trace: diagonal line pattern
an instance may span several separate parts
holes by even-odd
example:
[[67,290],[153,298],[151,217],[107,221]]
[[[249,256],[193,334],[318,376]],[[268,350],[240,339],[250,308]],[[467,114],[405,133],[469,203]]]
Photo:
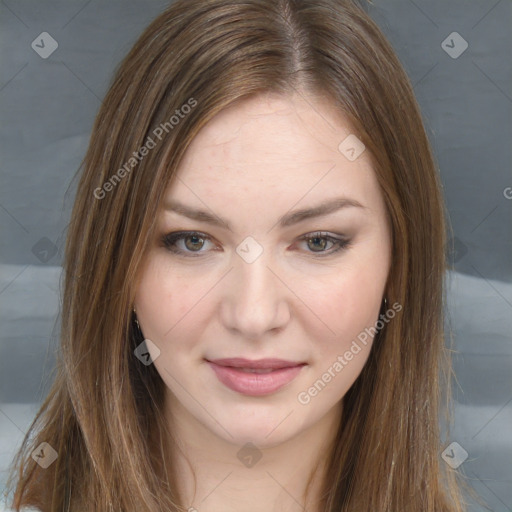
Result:
[[474,228],[473,229],[471,232],[472,233],[495,211],[498,207],[499,206],[496,206],[479,224]]
[[204,200],[199,197],[192,189],[192,188],[187,185],[178,175],[176,178],[177,179],[178,179],[202,204],[216,217],[220,220],[214,211],[206,204]]
[[203,404],[192,395],[164,366],[164,369],[169,376],[183,389],[183,391],[187,393],[205,412],[224,430],[229,436],[233,438],[233,436],[215,417],[205,408]]
[[[318,183],[324,179],[330,171],[336,167],[336,163],[314,184],[314,185],[293,205],[284,213],[287,213],[303,199],[308,194],[318,185]],[[268,233],[277,225],[277,221],[267,232]]]
[[426,78],[426,76],[440,63],[438,62],[437,62],[417,81],[416,82],[413,86],[413,89],[416,88],[417,85]]
[[[509,506],[503,502],[503,500],[487,485],[486,485],[484,481],[480,478],[472,471],[471,472],[475,478],[481,482],[496,498],[505,506],[507,510],[510,510]],[[487,509],[490,510],[492,509]]]
[[317,115],[322,118],[329,127],[335,132],[335,128],[315,107],[301,92],[294,87],[292,87],[297,94],[310,106],[312,110],[314,110]]
[[0,294],[2,294],[17,278],[27,269],[29,265],[27,265],[8,283],[1,291],[0,289]]
[[183,320],[195,307],[216,285],[235,267],[231,267],[228,271],[224,273],[218,281],[206,292],[203,295],[174,325],[163,335],[166,336],[171,330],[175,328],[177,324]]
[[498,0],[496,4],[492,7],[473,25],[472,29],[473,29],[493,10],[496,6],[502,2],[502,0]]
[[503,298],[504,301],[512,307],[512,303],[510,303],[506,297],[495,287],[489,282],[481,272],[479,272],[477,268],[473,266],[470,262],[471,267],[478,273],[495,292]]
[[0,208],[2,208],[17,224],[28,234],[29,234],[29,230],[27,229],[7,210],[4,206],[0,204]]
[[212,491],[205,496],[206,497],[201,500],[201,503],[205,501],[223,482],[231,475],[233,471],[231,471],[212,489]]
[[293,413],[295,409],[292,409],[283,419],[265,436],[265,439],[269,437],[287,418]]
[[479,434],[488,426],[490,422],[494,420],[509,403],[512,402],[512,398],[507,402],[483,425],[472,438],[473,439]]
[[[267,266],[271,272],[273,272],[288,289],[311,311],[331,332],[332,334],[336,335],[336,333],[312,310],[305,303],[300,297],[288,287],[284,281],[280,278]],[[323,180],[336,166],[335,164],[305,193],[294,205],[288,209],[288,212],[304,198],[308,194],[317,186],[319,182]],[[213,211],[191,188],[182,180],[178,177],[181,183],[187,187],[203,204],[209,210],[215,215]],[[181,319],[164,334],[166,335],[184,318],[211,289],[204,294]],[[231,269],[222,276],[219,280],[212,288],[217,285],[220,280],[229,272],[235,267],[231,267]],[[277,221],[267,232],[267,233],[271,231],[277,224]]]
[[1,4],[2,3],[17,19],[27,28],[31,28],[12,10],[5,2],[5,0],[2,0]]
[[303,511],[306,511],[306,509],[282,484],[268,471],[266,471],[269,476],[281,487],[283,491],[284,491],[296,502]]
[[11,418],[0,408],[0,412],[18,429],[23,435],[27,435],[26,434]]
[[436,28],[440,28],[439,27],[433,19],[414,2],[411,0],[408,1],[417,8]]
[[3,85],[0,89],[0,91],[1,91],[17,76],[23,71],[28,64],[28,61],[18,72]]
[[80,9],[80,10],[71,17],[61,28],[62,29],[64,29],[71,21],[75,19],[77,15],[85,9],[85,7],[93,0],[88,0]]
[[492,78],[488,75],[473,61],[472,61],[475,67],[477,67],[484,76],[505,96],[506,100],[507,99],[511,102],[512,102],[512,98],[504,91],[498,85]]
[[102,99],[97,96],[95,92],[70,68],[69,67],[65,62],[61,60],[60,62],[74,75],[77,80],[81,82],[101,103],[103,103]]
[[337,333],[330,328],[310,307],[303,301],[302,300],[290,287],[267,265],[267,267],[284,285],[305,305],[311,312],[317,318],[330,330],[332,334],[336,335]]

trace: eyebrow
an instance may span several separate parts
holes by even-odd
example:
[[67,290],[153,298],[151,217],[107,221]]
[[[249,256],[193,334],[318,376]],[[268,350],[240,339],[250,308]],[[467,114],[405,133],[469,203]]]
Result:
[[[279,218],[277,223],[281,227],[288,227],[308,219],[325,216],[347,207],[355,207],[363,209],[368,209],[356,200],[344,197],[339,197],[327,201],[313,207],[296,210],[288,213]],[[190,219],[222,227],[232,231],[230,223],[220,217],[203,210],[194,209],[175,200],[166,202],[164,206],[165,210],[175,212]]]

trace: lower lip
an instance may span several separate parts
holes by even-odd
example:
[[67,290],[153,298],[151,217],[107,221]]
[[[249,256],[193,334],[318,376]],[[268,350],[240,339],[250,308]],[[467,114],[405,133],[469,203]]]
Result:
[[274,393],[292,381],[300,372],[304,365],[297,366],[279,369],[266,373],[257,373],[245,372],[232,367],[221,366],[208,361],[208,363],[215,373],[218,379],[226,386],[234,391],[247,395],[254,396],[260,396]]

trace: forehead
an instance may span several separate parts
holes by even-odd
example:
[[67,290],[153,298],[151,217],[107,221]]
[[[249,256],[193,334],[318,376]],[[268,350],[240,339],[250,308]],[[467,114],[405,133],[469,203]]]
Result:
[[327,192],[366,196],[370,201],[375,193],[376,183],[369,155],[364,151],[356,160],[350,161],[340,150],[338,145],[354,132],[347,119],[325,98],[313,97],[297,94],[293,96],[281,96],[274,94],[265,94],[238,102],[220,112],[201,129],[189,146],[179,167],[176,180],[169,186],[166,198],[190,199],[190,204],[208,203],[214,196],[219,199],[217,206],[222,206],[222,200],[242,202],[258,201],[261,205],[262,193],[268,201],[276,200],[284,207],[294,205],[304,195],[304,207],[310,202],[325,198]]
[[206,159],[210,160],[212,165],[227,165],[242,162],[249,166],[260,166],[261,161],[273,165],[310,163],[318,159],[331,160],[340,153],[337,145],[353,131],[346,118],[333,107],[325,98],[309,97],[299,94],[284,96],[267,93],[234,104],[219,113],[203,127],[192,142],[181,166],[183,168],[191,167],[195,160]]

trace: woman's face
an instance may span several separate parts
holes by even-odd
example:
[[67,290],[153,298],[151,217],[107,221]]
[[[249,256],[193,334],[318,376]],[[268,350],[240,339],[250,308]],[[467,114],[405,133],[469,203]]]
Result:
[[327,102],[312,97],[263,95],[228,108],[211,120],[195,137],[179,169],[178,175],[166,192],[165,204],[156,220],[159,227],[137,288],[135,305],[139,322],[157,369],[167,387],[167,411],[191,429],[205,430],[239,446],[249,441],[261,447],[275,445],[300,434],[339,410],[337,405],[359,375],[367,359],[373,340],[369,330],[377,323],[390,263],[390,233],[384,203],[367,153],[351,133],[351,129]]

